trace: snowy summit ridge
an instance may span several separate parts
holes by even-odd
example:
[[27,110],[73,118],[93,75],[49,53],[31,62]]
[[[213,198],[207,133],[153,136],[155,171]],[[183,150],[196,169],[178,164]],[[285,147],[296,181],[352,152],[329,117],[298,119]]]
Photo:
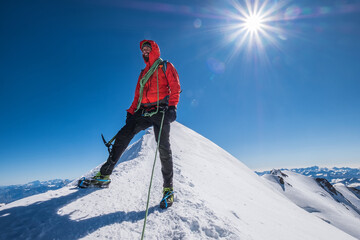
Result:
[[[212,142],[186,127],[176,122],[172,124],[171,137],[174,165],[174,179],[175,201],[173,206],[166,210],[160,210],[158,205],[162,195],[162,180],[159,161],[156,167],[152,190],[148,220],[144,239],[251,239],[266,240],[343,239],[356,239],[297,206],[235,158]],[[156,145],[152,131],[148,131],[139,141],[130,146],[123,155],[112,176],[112,183],[108,189],[78,189],[73,186],[69,186],[56,190],[22,199],[0,207],[0,239],[140,239],[143,224],[148,186]],[[87,176],[99,169],[95,168]]]

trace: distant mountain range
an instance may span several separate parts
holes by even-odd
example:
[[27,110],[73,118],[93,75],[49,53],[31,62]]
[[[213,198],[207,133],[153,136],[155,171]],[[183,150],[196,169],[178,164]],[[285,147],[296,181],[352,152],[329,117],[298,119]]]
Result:
[[[321,178],[325,179],[332,184],[341,183],[348,187],[356,188],[360,190],[360,168],[353,168],[345,167],[337,168],[339,167],[328,168],[324,167],[312,166],[313,167],[301,168],[295,168],[289,169],[283,168],[278,170],[284,171],[286,170],[307,176],[315,178]],[[266,174],[270,174],[271,171],[264,171],[262,172],[256,172],[260,177]]]
[[0,205],[6,204],[14,201],[20,199],[37,194],[46,192],[50,190],[55,190],[65,186],[66,185],[72,181],[67,179],[63,180],[59,179],[53,179],[55,180],[41,181],[36,181],[30,182],[26,184],[20,185],[0,186]]

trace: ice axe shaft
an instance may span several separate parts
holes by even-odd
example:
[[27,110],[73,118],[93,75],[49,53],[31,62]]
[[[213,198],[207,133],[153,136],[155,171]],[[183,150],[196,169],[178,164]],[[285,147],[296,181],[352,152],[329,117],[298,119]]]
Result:
[[106,141],[103,135],[104,134],[101,134],[102,138],[103,141],[105,145],[108,149],[108,150],[110,154],[111,149],[109,148],[112,146],[112,142],[115,140],[116,136],[116,135],[108,142]]

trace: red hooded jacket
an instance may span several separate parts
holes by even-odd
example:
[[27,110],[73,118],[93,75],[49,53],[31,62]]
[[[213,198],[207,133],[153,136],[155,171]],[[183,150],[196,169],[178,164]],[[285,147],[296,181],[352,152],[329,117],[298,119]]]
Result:
[[[169,96],[168,103],[169,106],[177,106],[179,100],[180,90],[180,84],[178,74],[174,66],[169,62],[167,62],[166,71],[166,77],[162,67],[164,66],[160,65],[158,68],[152,75],[144,86],[142,99],[141,103],[144,104],[154,103],[155,106],[159,100],[162,100]],[[147,61],[144,59],[146,66],[144,70],[142,70],[138,79],[135,92],[135,96],[133,102],[130,107],[127,111],[133,115],[137,107],[139,98],[140,82],[142,78],[150,68],[155,61],[160,57],[160,50],[158,45],[154,41],[150,40],[144,40],[140,42],[140,50],[142,47],[143,43],[147,42],[151,44],[152,51],[149,54],[149,60]],[[158,73],[159,95],[159,99],[158,99],[157,80],[157,75]]]

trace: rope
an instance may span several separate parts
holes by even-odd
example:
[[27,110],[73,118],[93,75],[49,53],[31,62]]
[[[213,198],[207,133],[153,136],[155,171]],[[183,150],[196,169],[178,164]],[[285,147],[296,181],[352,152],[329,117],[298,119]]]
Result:
[[[158,73],[158,69],[159,64],[162,60],[160,57],[152,66],[149,70],[141,80],[140,83],[140,95],[138,104],[138,108],[136,111],[140,108],[142,96],[143,87],[146,83],[149,78],[154,72],[156,69],[157,73],[157,108],[156,112],[150,113],[145,113],[144,116],[149,117],[150,117],[159,112],[159,90]],[[148,214],[148,210],[150,198],[151,189],[154,172],[155,167],[156,163],[157,152],[159,151],[159,147],[161,138],[161,135],[163,124],[165,114],[165,110],[164,109],[160,127],[158,137],[157,147],[153,164],[151,176],[148,193],[147,200],[146,209],[143,228],[142,233],[141,240],[143,240],[145,232],[147,218]],[[143,82],[143,80],[149,73],[150,72],[152,73],[147,77],[146,81],[144,80]]]
[[140,85],[139,96],[137,108],[135,111],[135,112],[138,111],[141,105],[141,103],[143,95],[143,90],[145,85],[151,76],[155,71],[163,60],[160,58],[158,58],[153,64],[150,68],[142,78],[139,83]]
[[147,199],[146,210],[144,221],[144,223],[142,233],[141,240],[143,240],[145,231],[147,218],[148,214],[148,209],[149,205],[150,195],[152,183],[154,172],[156,161],[157,153],[159,149],[161,135],[163,124],[165,113],[165,111],[163,111],[163,115],[162,118],[159,132],[158,137],[157,148],[155,154],[155,158],[153,164],[151,176],[148,193]]
[[[159,88],[158,71],[158,67],[163,60],[159,57],[154,63],[148,71],[139,82],[140,86],[139,94],[139,98],[137,108],[135,112],[139,110],[141,105],[142,97],[143,93],[143,89],[150,77],[156,70],[157,73],[157,109],[155,112],[149,113],[145,113],[144,116],[146,117],[150,117],[158,113],[159,111]],[[157,146],[155,154],[150,181],[148,192],[147,200],[146,209],[143,227],[141,238],[141,240],[143,240],[145,232],[148,213],[151,189],[153,179],[154,171],[156,163],[157,153],[159,151],[159,147],[161,138],[161,134],[163,126],[164,118],[165,114],[165,110],[163,110],[163,113],[159,131],[158,138]]]
[[156,70],[157,74],[157,107],[155,112],[151,112],[149,113],[147,112],[143,114],[146,117],[150,117],[158,113],[159,111],[159,88],[158,73],[158,69]]

